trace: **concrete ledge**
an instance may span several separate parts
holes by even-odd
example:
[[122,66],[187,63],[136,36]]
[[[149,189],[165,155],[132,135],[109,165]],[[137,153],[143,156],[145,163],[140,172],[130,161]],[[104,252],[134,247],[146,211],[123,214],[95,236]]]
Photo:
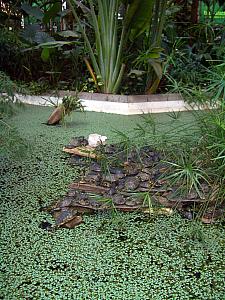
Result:
[[[79,97],[85,107],[86,111],[102,112],[126,115],[133,115],[147,113],[158,113],[176,111],[184,111],[188,110],[199,109],[196,107],[194,108],[187,105],[179,94],[145,95],[133,95],[129,96],[119,95],[104,94],[88,93],[80,93]],[[32,96],[28,95],[26,96],[17,94],[18,99],[22,102],[35,105],[50,106],[54,104],[56,105],[61,103],[64,95],[75,94],[75,92],[65,92],[60,91],[58,97],[54,96],[47,95],[41,96]]]

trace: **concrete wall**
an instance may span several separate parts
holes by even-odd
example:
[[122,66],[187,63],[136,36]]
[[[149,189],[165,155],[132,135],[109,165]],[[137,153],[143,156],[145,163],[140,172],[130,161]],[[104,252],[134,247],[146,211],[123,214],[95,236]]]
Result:
[[[100,94],[96,93],[79,93],[79,97],[85,107],[85,111],[92,111],[99,112],[112,113],[126,115],[132,115],[146,113],[157,113],[175,111],[183,111],[191,109],[196,109],[187,105],[179,94],[166,94],[144,95],[132,95],[128,96],[124,95]],[[75,92],[71,92],[59,91],[57,97],[55,96],[45,95],[41,96],[17,95],[18,99],[25,103],[36,105],[52,105],[51,102],[56,104],[60,104],[63,96],[70,94],[75,95]]]

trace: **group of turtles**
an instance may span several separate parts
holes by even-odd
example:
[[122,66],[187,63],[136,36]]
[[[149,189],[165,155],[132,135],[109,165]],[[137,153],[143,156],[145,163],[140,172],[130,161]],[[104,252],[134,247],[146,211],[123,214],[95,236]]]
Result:
[[156,213],[171,214],[174,208],[180,210],[185,217],[191,219],[192,215],[188,208],[191,203],[202,200],[195,193],[191,193],[182,201],[178,201],[174,196],[174,188],[168,187],[167,182],[163,176],[168,167],[161,160],[160,153],[150,147],[146,146],[139,149],[135,148],[128,149],[123,147],[119,144],[100,145],[94,149],[89,149],[87,139],[82,136],[73,138],[69,144],[64,149],[64,151],[72,154],[69,161],[71,165],[82,170],[80,180],[71,184],[67,195],[48,208],[55,220],[56,227],[61,227],[72,228],[82,223],[82,215],[85,213],[93,213],[98,211],[113,210],[118,210],[126,212],[137,211]]

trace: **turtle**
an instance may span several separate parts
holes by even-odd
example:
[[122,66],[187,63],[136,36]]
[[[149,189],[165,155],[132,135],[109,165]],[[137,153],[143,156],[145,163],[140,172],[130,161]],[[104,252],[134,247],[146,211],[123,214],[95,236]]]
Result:
[[114,183],[112,183],[109,189],[107,194],[110,196],[115,195],[117,192],[116,188],[116,184]]
[[131,191],[135,190],[139,187],[140,181],[140,180],[137,176],[133,176],[131,177],[127,177],[125,180],[125,189],[127,190],[131,190]]
[[[108,167],[108,172],[104,173],[101,165],[100,156],[94,161],[84,161],[89,163],[89,166],[85,165],[84,170],[86,174],[83,179],[84,181],[75,182],[70,185],[70,190],[65,198],[57,202],[53,209],[52,213],[55,219],[57,227],[63,227],[72,228],[82,222],[82,213],[93,213],[100,210],[110,209],[115,208],[124,211],[132,211],[144,208],[143,197],[134,197],[134,193],[139,196],[138,192],[152,192],[152,197],[159,196],[162,203],[170,202],[161,197],[169,192],[163,188],[163,184],[160,180],[160,176],[164,171],[159,168],[164,168],[160,162],[160,154],[150,147],[145,147],[138,150],[134,149],[127,154],[118,144],[111,144],[109,145],[99,145],[96,149],[110,160],[110,164]],[[87,140],[82,136],[72,139],[69,145],[72,147],[79,147],[87,144]],[[73,159],[75,164],[80,164],[80,158],[75,156]]]
[[139,172],[141,168],[141,166],[137,164],[133,163],[125,163],[125,166],[124,167],[126,175],[137,175]]
[[112,197],[113,204],[117,206],[118,205],[124,205],[126,201],[125,197],[124,196],[120,194],[117,194]]
[[95,209],[101,205],[99,202],[99,206],[94,200],[90,199],[89,198],[88,194],[80,191],[76,191],[72,189],[68,193],[64,198],[59,200],[54,206],[50,208],[50,211],[53,216],[55,220],[55,224],[52,228],[64,227],[69,228],[73,228],[77,225],[81,224],[82,222],[82,218],[81,214],[86,213],[92,213]]
[[145,173],[143,172],[139,172],[137,176],[138,176],[141,182],[143,182],[151,180],[151,178],[150,174]]
[[116,184],[116,188],[119,192],[120,191],[124,190],[125,186],[125,178],[123,178],[119,180]]
[[143,158],[142,162],[143,166],[148,168],[154,166],[155,162],[154,158],[153,160],[152,157],[146,157],[144,158]]
[[84,136],[80,136],[78,137],[74,137],[66,147],[67,148],[73,148],[77,147],[86,146],[88,145],[88,141]]
[[69,163],[74,166],[86,167],[87,165],[87,161],[85,161],[85,159],[77,155],[72,155],[69,160]]
[[120,178],[126,177],[125,176],[125,170],[121,168],[117,167],[110,167],[109,170],[111,174],[116,174],[114,175],[120,176]]
[[91,165],[89,166],[89,170],[93,172],[101,172],[102,170],[101,165],[96,162],[95,162],[91,163]]
[[102,181],[104,182],[108,182],[109,184],[117,182],[120,178],[121,176],[116,174],[112,174],[108,173],[110,174],[106,174],[102,176]]
[[105,154],[113,154],[118,151],[118,147],[114,144],[110,144],[108,145],[104,145],[103,149]]
[[64,207],[62,208],[56,209],[52,211],[52,214],[55,220],[55,225],[52,227],[55,228],[63,227],[68,228],[73,228],[83,222],[82,218],[78,213],[76,210],[71,207]]
[[101,179],[101,175],[100,173],[90,172],[89,173],[85,175],[84,180],[87,182],[98,184],[99,183]]
[[56,226],[58,227],[73,228],[78,225],[82,223],[83,221],[82,217],[79,214],[78,216],[76,211],[71,212],[66,210],[62,210],[59,215],[57,219],[56,220]]

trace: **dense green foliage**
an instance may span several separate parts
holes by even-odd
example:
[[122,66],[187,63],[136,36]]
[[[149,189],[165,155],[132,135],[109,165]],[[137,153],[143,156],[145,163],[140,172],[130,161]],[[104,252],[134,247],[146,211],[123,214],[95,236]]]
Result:
[[[177,91],[169,78],[180,85],[193,89],[205,89],[209,84],[213,88],[224,89],[224,84],[220,83],[221,75],[217,73],[224,62],[225,55],[224,48],[225,37],[223,24],[216,24],[214,19],[196,22],[197,11],[195,5],[198,1],[178,1],[154,0],[137,0],[127,1],[123,0],[97,1],[77,1],[69,0],[72,10],[66,10],[62,12],[58,1],[40,1],[40,6],[31,6],[35,1],[21,2],[21,8],[19,16],[23,10],[25,17],[25,29],[8,31],[6,24],[0,28],[0,67],[13,79],[28,82],[32,92],[37,93],[51,89],[74,89],[126,94],[136,94]],[[59,24],[59,18],[64,18],[68,30],[61,31]],[[50,26],[56,22],[58,26],[56,33]],[[75,17],[74,21],[71,15],[72,11]],[[222,0],[221,7],[225,4]],[[213,7],[217,1],[213,1]]]
[[[56,128],[43,125],[52,108],[26,106],[28,107],[12,119],[10,125],[17,125],[20,135],[26,139],[30,147],[25,159],[18,161],[2,159],[0,163],[1,206],[0,210],[1,218],[0,230],[1,235],[0,258],[1,256],[0,298],[13,300],[24,299],[103,299],[134,300],[153,299],[158,300],[171,299],[200,299],[223,300],[225,296],[224,281],[225,277],[224,266],[224,228],[220,225],[205,226],[201,224],[185,220],[178,216],[151,219],[138,214],[120,214],[116,217],[109,214],[88,216],[84,217],[85,223],[72,230],[60,229],[52,233],[39,228],[42,221],[54,222],[50,216],[40,210],[66,193],[68,184],[77,178],[79,172],[68,165],[66,154],[62,153],[62,148],[73,136],[84,135],[94,132],[106,135],[112,140],[111,128],[127,133],[140,118],[139,116],[119,116],[97,113],[74,113],[72,122]],[[179,121],[181,125],[191,121],[189,113],[182,113]],[[165,124],[171,122],[171,118],[165,115],[154,116]]]

